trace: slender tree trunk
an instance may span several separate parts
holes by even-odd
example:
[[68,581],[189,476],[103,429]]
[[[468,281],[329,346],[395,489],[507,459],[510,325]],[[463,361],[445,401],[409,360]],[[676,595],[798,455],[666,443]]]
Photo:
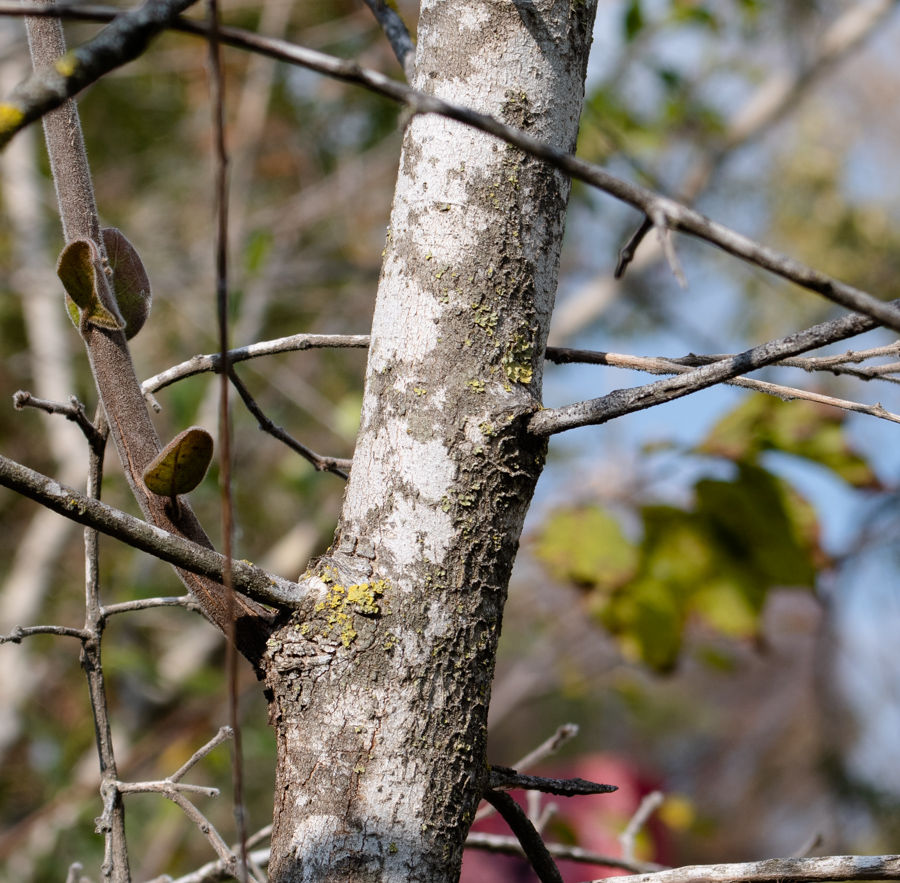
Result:
[[[313,565],[304,580],[318,590],[319,601],[269,640],[267,680],[279,754],[271,881],[452,881],[458,878],[464,840],[486,779],[486,723],[492,673],[507,587],[524,517],[544,460],[545,443],[526,434],[526,420],[540,405],[542,358],[554,299],[569,182],[500,142],[438,117],[417,117],[407,128],[374,319],[360,434],[334,547]],[[491,113],[569,151],[575,144],[596,1],[524,0],[454,4],[425,0],[419,24],[416,85],[449,100]]]

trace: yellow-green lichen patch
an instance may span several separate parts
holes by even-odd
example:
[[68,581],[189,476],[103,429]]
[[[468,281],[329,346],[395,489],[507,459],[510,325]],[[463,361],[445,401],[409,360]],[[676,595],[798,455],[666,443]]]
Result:
[[20,109],[9,103],[2,103],[0,106],[0,132],[16,129],[20,126],[24,119],[24,114]]
[[513,382],[525,384],[530,384],[533,376],[533,369],[532,364],[534,349],[531,335],[519,332],[508,347],[502,359],[502,364],[507,377]]
[[70,77],[74,74],[78,67],[78,60],[72,52],[68,52],[56,60],[54,67],[56,71],[65,77]]
[[358,584],[345,587],[338,584],[330,585],[325,600],[316,605],[316,612],[327,612],[326,623],[329,629],[337,630],[345,647],[349,646],[359,636],[353,625],[352,613],[372,615],[379,613],[380,609],[376,599],[383,594],[388,585],[383,579],[375,582]]
[[465,385],[470,387],[474,392],[479,393],[485,393],[485,383],[483,380],[475,379],[470,379],[472,380],[466,381]]

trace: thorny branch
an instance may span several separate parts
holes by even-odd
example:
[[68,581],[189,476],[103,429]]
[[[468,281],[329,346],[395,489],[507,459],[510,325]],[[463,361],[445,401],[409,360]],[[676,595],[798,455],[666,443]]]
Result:
[[[613,175],[600,167],[566,153],[518,129],[506,125],[492,117],[436,98],[360,65],[281,40],[223,26],[218,31],[224,44],[257,52],[304,67],[335,79],[360,86],[404,105],[414,114],[437,114],[499,138],[571,177],[598,189],[638,210],[656,226],[690,235],[845,307],[867,316],[892,329],[900,331],[900,311],[873,296],[763,245],[709,218],[681,203]],[[35,108],[19,109],[22,117],[10,116],[6,125],[0,127],[0,144],[6,143],[15,132],[47,110],[57,106],[93,80],[79,81],[79,85],[71,84],[72,91],[58,90],[34,100]],[[207,38],[210,30],[206,24],[180,18],[171,23],[171,28]],[[36,7],[28,11],[31,16],[40,8],[44,14],[58,16],[53,7]],[[90,42],[79,50],[90,58]],[[12,14],[8,6],[0,6],[0,14]],[[119,65],[131,60],[130,56],[120,60]]]
[[513,769],[492,765],[489,785],[489,789],[496,791],[506,791],[516,789],[533,790],[560,796],[573,796],[611,793],[618,790],[617,786],[590,782],[580,778],[564,779],[557,779],[521,774]]

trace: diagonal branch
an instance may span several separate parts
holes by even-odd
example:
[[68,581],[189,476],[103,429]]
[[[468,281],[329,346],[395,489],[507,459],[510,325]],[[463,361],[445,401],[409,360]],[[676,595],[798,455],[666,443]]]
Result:
[[[207,578],[221,584],[225,558],[218,552],[140,520],[103,503],[85,496],[37,472],[0,455],[0,485],[7,487],[74,521],[93,528],[187,571]],[[272,574],[245,561],[232,560],[235,588],[261,603],[277,607],[294,607],[302,600],[301,590],[298,584]]]
[[56,108],[107,73],[136,58],[145,51],[150,40],[172,23],[179,14],[192,5],[195,0],[147,0],[140,7],[117,16],[111,24],[85,45],[68,53],[51,66],[42,67],[20,84],[3,107],[3,114],[0,120],[0,147],[4,146],[18,130]]
[[872,329],[877,324],[860,316],[850,315],[831,322],[826,322],[777,340],[771,341],[734,356],[689,371],[679,376],[638,387],[614,391],[606,396],[558,408],[541,411],[534,415],[529,422],[529,430],[538,435],[550,435],[581,426],[601,424],[618,417],[664,403],[729,380],[781,360]]
[[[690,365],[703,365],[714,364],[729,356],[709,357],[688,357],[684,359],[669,359],[657,357],[645,357],[614,353],[571,350],[566,350],[565,362],[570,363],[576,362],[592,364],[601,364],[624,369],[640,371],[652,374],[685,374],[691,370]],[[780,398],[784,400],[805,400],[848,411],[870,415],[900,424],[900,416],[888,411],[879,403],[869,405],[797,388],[737,376],[725,383]],[[772,363],[777,366],[802,367],[797,363],[805,360],[788,360]],[[832,367],[818,370],[834,370]],[[873,379],[874,375],[865,379]]]
[[321,456],[295,439],[285,430],[277,425],[266,416],[247,388],[230,366],[228,372],[229,377],[247,408],[257,421],[259,429],[271,435],[285,444],[303,457],[315,467],[316,471],[328,471],[346,480],[349,478],[348,471],[352,466],[352,460],[339,459]]
[[408,82],[412,83],[415,76],[415,63],[416,49],[408,29],[398,11],[384,0],[365,0],[367,5],[382,28],[389,43],[403,70]]
[[[404,105],[414,114],[437,114],[496,137],[568,175],[602,191],[653,219],[653,224],[703,240],[732,255],[845,307],[877,320],[877,322],[900,332],[900,311],[871,295],[763,245],[707,217],[683,204],[613,175],[602,168],[566,153],[518,129],[506,125],[491,116],[441,100],[360,65],[281,40],[225,26],[219,29],[220,40],[226,44],[260,53],[301,66],[338,80],[359,86]],[[28,115],[12,106],[12,112],[0,125],[0,146],[37,115]],[[180,17],[171,27],[182,32],[208,37],[209,29],[206,24]],[[0,6],[0,13],[11,14],[9,6]],[[58,106],[65,98],[64,94],[56,104],[49,103],[46,109]],[[106,58],[111,70],[117,61]],[[150,3],[162,4],[164,0],[146,0]],[[43,14],[59,15],[46,10],[41,8]],[[118,60],[119,65],[131,57]]]
[[525,855],[539,879],[543,883],[563,883],[561,874],[541,837],[525,813],[515,800],[506,793],[492,790],[488,787],[483,794],[484,799],[490,803],[504,819],[520,843]]
[[836,856],[809,858],[777,858],[757,862],[683,867],[654,873],[616,878],[616,883],[698,883],[827,883],[831,881],[844,881],[895,880],[900,879],[900,855],[884,855],[880,856]]

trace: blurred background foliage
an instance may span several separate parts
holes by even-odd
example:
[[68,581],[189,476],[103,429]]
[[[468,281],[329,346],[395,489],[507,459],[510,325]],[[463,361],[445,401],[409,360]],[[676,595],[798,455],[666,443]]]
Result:
[[[560,806],[547,831],[556,839],[619,855],[618,835],[645,793],[659,787],[667,798],[638,842],[638,857],[668,864],[744,860],[796,853],[820,834],[814,853],[890,852],[900,830],[900,681],[893,645],[897,631],[898,445],[887,421],[719,387],[658,409],[555,439],[514,575],[491,709],[491,760],[510,765],[568,720],[581,732],[545,769],[618,783],[621,792]],[[718,219],[884,298],[896,295],[900,231],[894,157],[900,140],[896,46],[900,16],[887,12],[862,44],[833,66],[816,67],[834,22],[870,0],[601,0],[578,153],[627,177],[688,200]],[[236,345],[298,332],[367,333],[372,311],[401,140],[395,106],[307,72],[225,50],[231,167],[233,338]],[[164,34],[146,56],[91,88],[80,101],[102,219],[124,231],[140,251],[154,286],[154,312],[132,349],[141,378],[215,347],[210,113],[203,44]],[[838,314],[829,304],[685,239],[676,241],[691,287],[684,293],[652,254],[613,283],[615,256],[637,221],[630,211],[576,184],[564,251],[554,343],[645,354],[735,351]],[[0,648],[0,879],[56,882],[77,859],[96,877],[103,850],[92,821],[100,813],[92,722],[75,646],[63,638],[39,638]],[[160,779],[175,770],[226,721],[222,639],[213,628],[184,610],[165,609],[114,618],[103,644],[121,777]],[[0,219],[0,401],[38,384],[43,357],[34,339],[51,331],[28,311],[39,291],[58,301],[61,328],[52,333],[61,399],[74,392],[92,411],[97,396],[52,270],[62,241],[39,133],[18,136],[19,166],[5,166]],[[341,499],[342,481],[314,469],[270,438],[235,405],[237,554],[293,579],[328,546]],[[350,457],[361,400],[364,352],[339,350],[289,354],[241,364],[238,371],[269,416],[318,452]],[[41,621],[77,625],[83,615],[81,533],[42,522],[33,503],[0,492],[0,630]],[[400,70],[366,8],[352,0],[225,0],[226,21],[350,58],[399,78]],[[214,856],[174,805],[151,794],[128,801],[134,877],[186,873]],[[3,454],[55,475],[86,460],[85,445],[62,425],[10,407],[0,415]],[[274,745],[260,688],[246,668],[241,677],[250,829],[266,825],[271,817]],[[181,593],[176,576],[148,556],[102,540],[104,601]],[[210,377],[194,377],[160,392],[156,423],[164,441],[193,423],[215,431],[217,401]],[[548,367],[544,391],[548,406],[589,397],[646,379],[606,367]],[[766,369],[765,378],[900,410],[894,385],[792,369]],[[0,22],[0,81],[7,93],[27,70],[22,28]],[[527,879],[517,860],[467,853],[464,879]],[[215,467],[190,499],[215,540],[219,500]],[[784,112],[753,127],[751,110],[778,77],[789,84]],[[190,780],[231,791],[226,747],[198,765]],[[114,455],[108,458],[104,500],[136,513]],[[231,840],[231,807],[225,795],[200,806]],[[848,345],[855,349],[889,343],[890,335],[876,332]],[[30,174],[36,183],[30,203],[12,190]],[[50,275],[20,273],[24,252]],[[71,25],[70,43],[82,42],[97,28]],[[607,871],[565,866],[567,881]],[[413,30],[417,7],[404,1],[399,7]]]

